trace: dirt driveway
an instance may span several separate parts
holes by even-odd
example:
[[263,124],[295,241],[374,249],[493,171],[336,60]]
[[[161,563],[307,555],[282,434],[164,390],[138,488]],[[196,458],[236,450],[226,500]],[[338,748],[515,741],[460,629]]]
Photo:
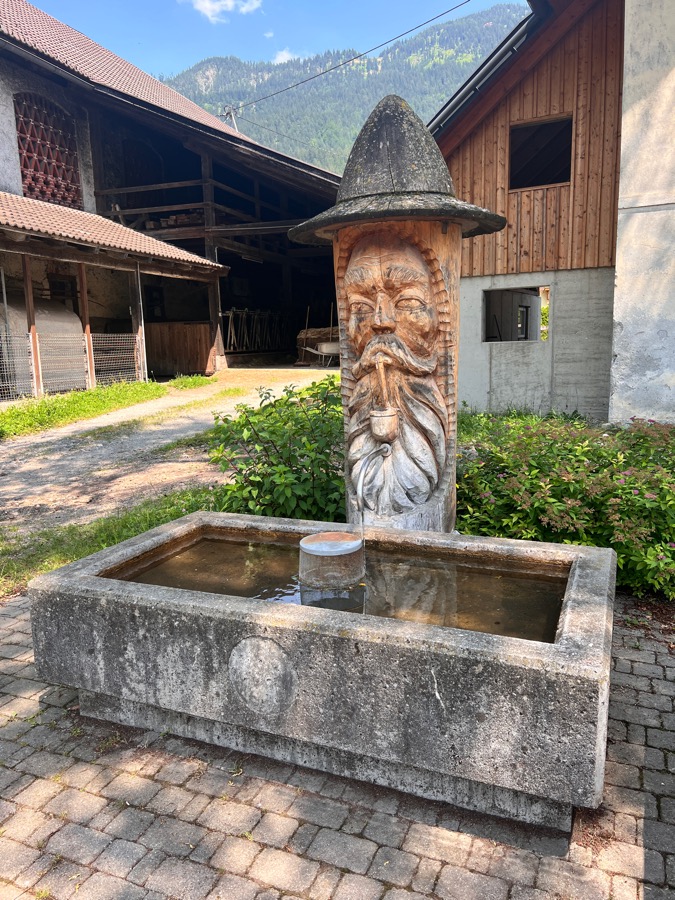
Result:
[[[0,443],[0,528],[9,526],[18,534],[27,534],[51,526],[86,522],[136,504],[144,499],[196,484],[205,485],[224,480],[225,475],[209,463],[206,447],[166,447],[177,440],[198,434],[213,426],[213,411],[231,413],[239,402],[257,402],[257,387],[271,387],[278,391],[286,384],[303,386],[326,376],[325,369],[265,369],[231,369],[219,374],[217,383],[197,390],[176,392],[169,396],[53,430]],[[246,392],[235,397],[221,397],[223,389],[238,387]]]

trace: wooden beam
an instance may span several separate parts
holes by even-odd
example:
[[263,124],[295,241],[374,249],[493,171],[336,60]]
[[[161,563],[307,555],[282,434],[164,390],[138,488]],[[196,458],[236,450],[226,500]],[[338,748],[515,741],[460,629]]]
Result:
[[[225,353],[222,331],[220,286],[218,279],[214,279],[208,286],[211,349],[206,374],[213,374],[216,369],[216,356],[224,357]],[[204,153],[201,157],[201,172],[204,185],[203,192],[205,224],[206,228],[212,228],[216,221],[216,206],[214,202],[213,169],[213,160],[209,154]],[[217,246],[210,234],[205,234],[205,255],[207,259],[217,262]]]
[[181,210],[201,210],[204,204],[198,200],[194,202],[179,204],[170,204],[157,206],[137,208],[122,208],[118,210],[108,211],[102,214],[106,217],[110,218],[121,215],[134,215],[147,214],[157,212],[169,212]]
[[108,196],[167,189],[175,189],[189,187],[199,187],[203,184],[201,179],[194,179],[185,181],[173,182],[159,183],[147,185],[120,187],[95,190],[94,195],[98,197]]
[[144,323],[143,302],[140,279],[140,273],[137,271],[129,273],[129,285],[131,301],[130,310],[132,322],[132,330],[136,333],[140,348],[140,356],[137,368],[137,373],[139,380],[146,381],[148,373]]
[[77,274],[79,294],[79,304],[80,318],[83,326],[87,363],[88,387],[92,388],[96,387],[96,380],[93,349],[89,315],[88,295],[87,284],[86,269],[84,263],[78,263]]
[[27,326],[31,349],[33,368],[33,392],[36,397],[42,396],[44,392],[38,340],[35,321],[35,313],[31,269],[31,258],[26,254],[22,254],[22,267],[24,286],[24,295],[27,319]]
[[291,220],[267,221],[237,225],[217,225],[213,227],[207,227],[207,232],[211,234],[224,236],[229,235],[236,236],[266,234],[286,233],[290,228],[303,223],[305,219],[295,219]]

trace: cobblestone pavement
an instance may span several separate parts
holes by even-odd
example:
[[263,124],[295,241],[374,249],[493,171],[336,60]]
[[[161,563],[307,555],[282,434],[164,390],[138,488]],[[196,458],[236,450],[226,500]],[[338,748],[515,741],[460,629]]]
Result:
[[38,682],[33,668],[28,601],[20,596],[0,607],[0,865],[0,900],[31,897],[86,900],[158,900],[167,897],[189,900],[420,900],[663,900],[675,898],[675,664],[673,637],[660,632],[657,621],[640,629],[631,625],[630,598],[617,598],[609,747],[604,803],[598,812],[577,814],[572,837],[508,823],[357,782],[155,733],[121,728],[78,716],[74,692]]

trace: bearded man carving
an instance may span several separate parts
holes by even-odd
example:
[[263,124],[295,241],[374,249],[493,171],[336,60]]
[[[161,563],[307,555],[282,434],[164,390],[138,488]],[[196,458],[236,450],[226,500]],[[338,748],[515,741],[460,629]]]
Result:
[[[362,493],[365,508],[380,516],[401,514],[429,501],[441,482],[446,464],[448,428],[448,409],[436,376],[439,365],[439,319],[434,281],[428,263],[419,249],[388,229],[363,236],[354,246],[344,276],[343,289],[347,310],[347,335],[358,359],[352,368],[355,385],[348,403],[347,444],[348,473],[355,491],[365,466]],[[386,441],[392,447],[389,456],[372,455]]]

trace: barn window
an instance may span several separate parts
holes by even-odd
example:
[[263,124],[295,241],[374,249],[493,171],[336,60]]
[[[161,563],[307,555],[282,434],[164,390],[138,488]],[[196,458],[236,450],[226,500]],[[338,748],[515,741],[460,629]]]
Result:
[[513,190],[569,182],[571,177],[572,139],[572,117],[535,124],[512,126],[510,130],[510,166],[509,189]]
[[18,144],[24,196],[78,209],[83,209],[78,161],[74,119],[47,99],[31,93],[21,93],[14,96]]

